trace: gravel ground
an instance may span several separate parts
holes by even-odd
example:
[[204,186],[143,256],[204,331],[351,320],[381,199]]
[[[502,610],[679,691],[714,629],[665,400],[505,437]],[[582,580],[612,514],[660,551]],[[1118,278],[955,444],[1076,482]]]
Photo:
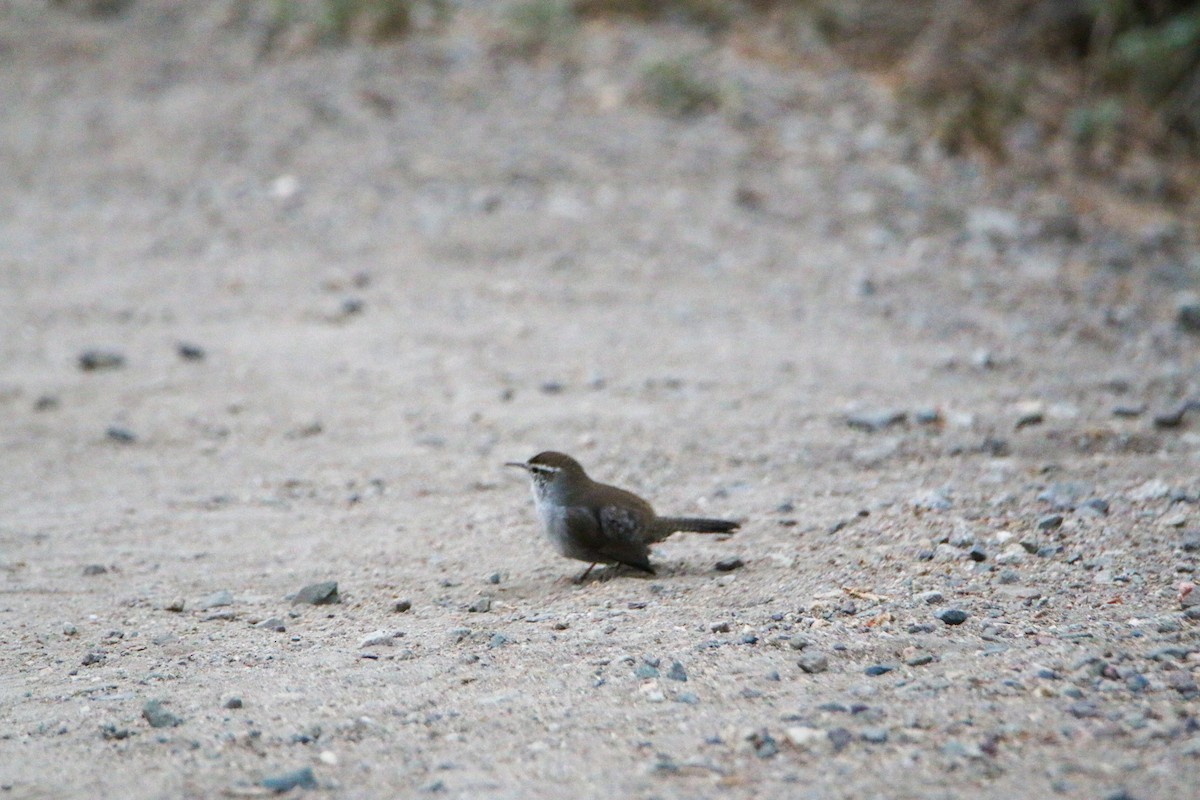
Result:
[[[138,1],[117,18],[96,18],[31,2],[0,2],[0,331],[0,797],[253,797],[300,786],[330,797],[947,797],[1186,798],[1200,782],[1200,592],[1188,593],[1200,555],[1199,339],[1177,313],[1200,268],[1191,225],[1099,186],[1057,193],[1011,170],[946,159],[900,130],[887,92],[816,54],[784,64],[766,35],[734,37],[718,48],[686,28],[593,22],[561,53],[521,59],[486,6],[393,45],[262,49],[267,26],[247,4]],[[599,568],[586,583],[540,539],[524,478],[501,465],[548,448],[573,453],[596,478],[639,491],[663,512],[743,519],[732,538],[679,534],[655,549],[656,576]],[[722,110],[680,120],[650,108],[638,88],[647,62],[687,54],[723,91]],[[303,603],[302,588],[336,580],[336,603]]]

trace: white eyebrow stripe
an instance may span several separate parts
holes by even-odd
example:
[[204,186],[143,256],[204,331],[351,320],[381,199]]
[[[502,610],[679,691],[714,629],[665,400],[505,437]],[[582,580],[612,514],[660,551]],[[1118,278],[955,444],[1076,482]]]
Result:
[[560,471],[560,468],[554,466],[539,464],[529,464],[529,470],[552,474]]

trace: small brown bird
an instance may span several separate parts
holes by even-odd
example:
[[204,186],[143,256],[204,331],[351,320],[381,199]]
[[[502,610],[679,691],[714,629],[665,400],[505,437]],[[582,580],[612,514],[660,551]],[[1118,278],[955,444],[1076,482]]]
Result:
[[591,480],[580,464],[568,455],[546,450],[523,462],[510,462],[505,465],[523,468],[530,474],[535,505],[547,537],[561,555],[591,564],[575,581],[582,582],[598,563],[624,564],[654,575],[655,570],[649,561],[649,546],[665,539],[674,532],[727,533],[738,529],[740,522],[715,519],[679,517],[659,517],[648,502],[631,492]]

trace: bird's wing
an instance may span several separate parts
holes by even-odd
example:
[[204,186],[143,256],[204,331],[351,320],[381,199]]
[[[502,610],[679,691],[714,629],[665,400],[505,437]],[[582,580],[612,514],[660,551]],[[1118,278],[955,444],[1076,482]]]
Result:
[[606,506],[595,512],[586,507],[578,506],[568,510],[568,520],[575,535],[575,544],[582,554],[575,557],[585,560],[594,557],[597,562],[618,562],[652,573],[653,569],[648,560],[649,551],[639,534],[641,527],[637,514],[618,506]]

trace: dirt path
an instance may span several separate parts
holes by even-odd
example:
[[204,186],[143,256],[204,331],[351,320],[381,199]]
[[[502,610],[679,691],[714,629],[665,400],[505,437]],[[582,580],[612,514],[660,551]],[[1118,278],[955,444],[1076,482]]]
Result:
[[[259,781],[306,768],[328,796],[595,797],[1185,797],[1200,781],[1200,622],[1178,597],[1200,554],[1197,411],[1171,429],[1152,420],[1199,392],[1198,342],[1174,323],[1174,287],[1200,265],[1195,245],[1162,224],[1129,241],[1105,236],[1103,216],[937,156],[892,127],[889,101],[860,79],[834,70],[774,69],[729,47],[701,55],[731,98],[722,112],[676,121],[636,101],[641,64],[700,47],[693,32],[601,24],[580,33],[571,68],[496,54],[492,29],[477,13],[394,46],[323,49],[257,62],[262,28],[227,16],[232,5],[138,2],[121,18],[96,21],[18,1],[0,11],[0,449],[0,793],[7,797],[204,797],[266,793]],[[574,453],[597,478],[635,488],[669,513],[708,513],[747,520],[733,539],[679,535],[656,549],[659,576],[610,575],[572,586],[580,565],[557,558],[539,541],[525,483],[500,465],[549,447]],[[292,605],[288,595],[320,580],[337,580],[340,605]],[[91,349],[120,352],[123,367],[83,371],[77,357]]]

